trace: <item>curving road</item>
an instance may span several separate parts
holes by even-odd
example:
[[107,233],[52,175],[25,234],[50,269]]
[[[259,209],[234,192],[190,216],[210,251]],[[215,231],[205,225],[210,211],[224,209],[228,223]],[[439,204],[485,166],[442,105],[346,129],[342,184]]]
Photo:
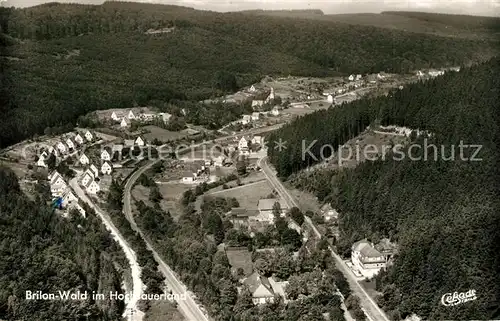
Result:
[[[380,309],[373,299],[368,294],[364,288],[360,285],[352,274],[352,273],[338,254],[334,252],[332,247],[329,244],[329,248],[336,262],[337,267],[344,275],[349,283],[352,292],[358,296],[360,300],[360,303],[368,318],[374,321],[390,321],[382,309]],[[267,162],[267,157],[258,160],[257,164],[261,167],[266,177],[272,186],[279,194],[289,207],[294,206],[300,208],[295,200],[285,188],[276,176],[276,173],[272,170]],[[308,216],[304,216],[305,221],[319,238],[321,238],[321,234]]]
[[[137,307],[144,290],[144,285],[141,278],[141,269],[137,261],[136,253],[131,248],[125,239],[111,221],[110,217],[106,214],[97,206],[92,202],[79,185],[76,178],[69,180],[69,184],[73,189],[79,198],[90,206],[102,220],[108,230],[110,231],[114,238],[122,248],[130,264],[133,282],[133,286],[131,295],[131,299],[126,302],[126,308],[123,317],[128,317],[130,321],[142,321],[144,314]],[[133,311],[132,315],[129,314]]]
[[200,306],[196,303],[191,294],[186,287],[177,277],[170,267],[165,263],[151,245],[146,237],[138,227],[134,219],[131,208],[131,191],[134,184],[141,174],[142,174],[158,161],[151,161],[133,173],[126,183],[124,190],[124,214],[134,230],[142,237],[148,248],[153,254],[155,259],[159,266],[159,269],[164,276],[167,284],[169,288],[175,296],[181,298],[175,302],[177,302],[179,309],[188,321],[210,321],[209,317],[205,314]]

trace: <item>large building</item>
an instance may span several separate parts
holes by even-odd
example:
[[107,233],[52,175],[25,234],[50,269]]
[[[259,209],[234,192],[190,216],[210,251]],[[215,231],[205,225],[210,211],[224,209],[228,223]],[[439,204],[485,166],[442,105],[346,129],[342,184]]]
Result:
[[252,300],[255,305],[270,303],[274,302],[275,296],[282,296],[286,302],[286,296],[284,290],[288,282],[276,282],[274,279],[265,277],[260,275],[256,272],[255,272],[243,281],[243,283],[252,295]]
[[373,244],[364,239],[353,244],[352,248],[351,259],[353,266],[353,268],[360,272],[364,277],[371,278],[378,274],[381,269],[386,267],[387,257],[374,248]]

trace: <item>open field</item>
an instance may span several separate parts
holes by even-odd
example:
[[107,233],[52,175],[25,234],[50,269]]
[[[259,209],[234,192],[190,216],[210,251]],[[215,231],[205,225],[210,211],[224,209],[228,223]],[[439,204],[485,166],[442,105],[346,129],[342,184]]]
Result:
[[173,302],[162,300],[151,300],[150,303],[150,308],[145,316],[144,321],[184,321],[186,320],[176,307],[175,303]]
[[212,192],[207,195],[219,197],[230,198],[235,198],[239,201],[240,206],[249,209],[256,209],[259,199],[265,198],[274,191],[273,190],[267,181],[262,181],[245,185],[231,189],[216,192]]
[[158,184],[159,189],[161,194],[163,198],[160,203],[162,209],[170,213],[175,220],[182,214],[182,205],[180,204],[181,198],[182,200],[183,193],[191,188],[191,186],[183,184],[177,183],[170,183],[166,184]]
[[239,268],[243,269],[244,276],[248,276],[252,273],[253,269],[252,259],[251,254],[247,248],[227,248],[226,253],[229,262],[232,268],[236,273]]
[[166,130],[157,126],[151,125],[148,125],[141,128],[144,129],[148,132],[143,135],[147,139],[145,140],[151,141],[155,139],[157,139],[163,142],[170,141],[171,141],[184,138],[188,136],[188,133],[176,132]]

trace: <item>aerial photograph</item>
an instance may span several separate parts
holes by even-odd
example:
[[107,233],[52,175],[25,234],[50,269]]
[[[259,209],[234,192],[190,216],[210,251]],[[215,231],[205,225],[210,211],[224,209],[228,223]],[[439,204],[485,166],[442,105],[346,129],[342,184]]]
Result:
[[500,320],[500,0],[109,0],[0,0],[0,321],[417,321]]

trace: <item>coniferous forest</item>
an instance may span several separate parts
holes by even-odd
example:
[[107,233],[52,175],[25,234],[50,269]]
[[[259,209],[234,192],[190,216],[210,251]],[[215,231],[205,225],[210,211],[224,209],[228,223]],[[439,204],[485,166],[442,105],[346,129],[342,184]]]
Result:
[[[329,170],[325,169],[302,174],[299,180],[300,187],[313,192],[321,199],[331,203],[340,213],[341,244],[337,245],[340,253],[349,255],[351,243],[366,237],[375,242],[386,236],[398,243],[399,249],[392,266],[377,277],[377,289],[383,293],[377,300],[395,321],[414,313],[427,320],[495,319],[500,317],[500,283],[496,280],[500,274],[500,239],[499,192],[500,186],[498,142],[500,138],[499,122],[500,66],[498,58],[485,63],[423,83],[417,83],[391,93],[388,97],[362,100],[303,117],[274,133],[270,140],[282,138],[290,146],[299,146],[279,152],[269,148],[269,157],[283,178],[313,163],[310,158],[303,161],[298,151],[301,139],[320,141],[319,145],[329,143],[338,146],[378,121],[385,125],[397,125],[430,131],[430,137],[412,135],[412,143],[422,147],[433,144],[438,147],[438,158],[395,160],[389,155],[382,159],[363,163],[352,169]],[[444,293],[476,289],[479,299],[451,308],[439,304]],[[460,141],[465,145],[482,145],[479,153],[470,161],[477,148],[464,149],[459,153]],[[422,157],[425,151],[421,148],[413,155]],[[452,145],[456,148],[454,158],[451,151]],[[318,157],[319,148],[312,153]]]
[[[188,101],[198,109],[195,102],[257,82],[264,75],[332,76],[340,73],[409,72],[415,69],[459,65],[484,59],[497,51],[497,41],[460,39],[326,21],[287,18],[238,13],[218,13],[173,6],[118,2],[112,1],[99,6],[51,3],[24,9],[0,8],[0,31],[2,75],[1,81],[2,117],[0,124],[0,146],[6,146],[53,128],[75,124],[79,116],[98,109],[125,108],[150,104],[159,107],[172,101]],[[169,33],[145,34],[149,29],[157,29],[172,28]],[[214,108],[211,113],[222,118],[227,114],[223,107],[220,111]]]
[[[63,218],[52,210],[49,198],[42,192],[36,196],[34,200],[28,200],[20,188],[16,176],[11,170],[0,167],[0,255],[2,259],[0,265],[0,319],[5,320],[114,320],[120,319],[124,308],[123,301],[115,300],[96,301],[90,298],[92,291],[99,293],[117,292],[122,294],[121,283],[123,271],[116,268],[126,269],[128,263],[121,249],[90,208],[86,208],[87,218],[83,219],[77,211],[71,214],[69,218]],[[84,292],[88,290],[89,300],[27,300],[26,291],[49,293],[56,294],[60,291]],[[41,191],[48,187],[39,186]]]

